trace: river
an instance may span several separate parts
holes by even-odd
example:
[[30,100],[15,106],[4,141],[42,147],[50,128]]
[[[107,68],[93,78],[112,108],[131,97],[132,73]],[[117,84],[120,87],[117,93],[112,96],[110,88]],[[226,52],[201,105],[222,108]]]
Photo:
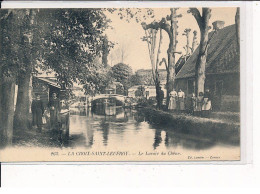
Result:
[[116,148],[127,149],[137,147],[149,150],[191,150],[196,151],[201,150],[225,148],[232,151],[239,149],[239,142],[234,143],[222,141],[221,139],[217,139],[215,134],[209,135],[205,137],[176,132],[175,132],[174,127],[166,128],[148,123],[143,115],[139,111],[127,109],[125,110],[121,107],[113,107],[109,112],[111,116],[105,116],[103,111],[96,111],[96,112],[75,108],[71,109],[70,122],[70,134],[69,147],[83,147],[96,149],[111,148],[118,147]]

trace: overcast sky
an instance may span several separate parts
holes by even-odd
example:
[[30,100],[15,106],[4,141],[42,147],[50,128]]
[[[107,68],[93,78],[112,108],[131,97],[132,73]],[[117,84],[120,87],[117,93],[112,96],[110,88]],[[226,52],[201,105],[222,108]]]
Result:
[[[134,71],[141,69],[149,69],[151,68],[147,45],[148,44],[140,39],[144,36],[144,31],[142,28],[140,23],[136,23],[133,19],[129,24],[126,20],[121,20],[117,14],[107,14],[112,21],[111,25],[113,26],[113,29],[108,29],[106,33],[107,33],[109,40],[118,43],[112,51],[113,58],[116,56],[118,48],[121,47],[125,48],[126,52],[126,56],[123,62],[131,66]],[[200,37],[198,25],[196,21],[192,15],[187,13],[188,8],[180,8],[177,13],[183,15],[178,21],[179,28],[178,29],[178,41],[177,50],[184,52],[183,48],[186,43],[186,37],[182,35],[185,28],[189,28],[193,31],[194,30],[198,30],[198,42]],[[212,8],[212,15],[210,20],[210,24],[211,23],[217,20],[221,20],[225,22],[225,26],[231,25],[235,23],[235,18],[236,8]],[[170,8],[162,8],[164,9],[154,8],[155,18],[146,21],[148,24],[154,20],[159,21],[163,17],[165,17],[170,14]],[[168,47],[169,39],[166,33],[164,31],[163,35],[162,50],[161,57],[165,57],[167,56],[166,52]],[[112,65],[122,61],[113,59]],[[193,35],[191,31],[190,40],[190,46],[191,44]],[[109,63],[111,66],[111,59],[109,56]],[[175,56],[178,58],[180,55]]]

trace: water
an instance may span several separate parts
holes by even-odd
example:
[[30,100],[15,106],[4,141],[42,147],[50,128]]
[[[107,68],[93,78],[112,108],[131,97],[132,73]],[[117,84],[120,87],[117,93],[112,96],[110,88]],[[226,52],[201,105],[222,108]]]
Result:
[[167,128],[151,124],[147,122],[145,116],[136,110],[131,110],[113,106],[109,110],[105,110],[109,116],[104,116],[104,109],[100,108],[93,112],[82,109],[71,109],[70,122],[70,134],[69,147],[83,147],[96,149],[111,148],[130,149],[139,148],[150,150],[192,150],[194,151],[212,149],[226,148],[231,150],[239,148],[239,141],[232,142],[224,140],[230,138],[218,138],[215,132],[204,137],[201,133],[200,136],[176,132],[173,127]]

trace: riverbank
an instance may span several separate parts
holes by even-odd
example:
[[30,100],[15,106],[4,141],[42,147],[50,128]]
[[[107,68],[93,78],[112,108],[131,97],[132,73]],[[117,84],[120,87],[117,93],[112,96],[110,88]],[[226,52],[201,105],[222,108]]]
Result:
[[60,140],[59,137],[58,131],[48,130],[50,129],[46,128],[43,127],[41,132],[37,131],[39,130],[35,128],[33,128],[26,130],[21,131],[23,130],[18,131],[14,134],[13,141],[13,146],[19,146],[32,147],[43,147],[41,148],[48,147],[59,147],[62,145]]
[[236,122],[212,118],[203,118],[185,114],[179,113],[172,113],[158,110],[149,108],[143,108],[138,111],[145,116],[147,122],[153,125],[159,125],[163,128],[180,133],[188,134],[198,136],[196,137],[211,138],[218,139],[225,142],[232,142],[235,144],[239,143],[240,139],[240,123]]

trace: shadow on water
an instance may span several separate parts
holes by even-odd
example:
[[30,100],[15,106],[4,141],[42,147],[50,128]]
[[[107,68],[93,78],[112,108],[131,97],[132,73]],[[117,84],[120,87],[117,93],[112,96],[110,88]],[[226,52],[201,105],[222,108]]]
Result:
[[[160,147],[173,148],[180,147],[192,150],[198,150],[209,149],[216,146],[239,146],[239,133],[227,132],[224,134],[220,134],[216,131],[209,131],[206,133],[190,133],[190,130],[179,130],[172,126],[165,126],[152,123],[142,111],[128,109],[124,109],[121,107],[112,106],[104,108],[96,106],[95,109],[90,110],[86,109],[81,109],[71,113],[71,123],[75,123],[71,127],[71,132],[69,140],[69,147],[84,146],[89,148],[98,143],[99,143],[101,137],[103,145],[107,147],[116,145],[121,146],[121,142],[129,142],[133,139],[137,139],[137,136],[144,137],[148,137],[141,140],[140,145],[143,143],[148,144],[154,149]],[[123,134],[127,131],[125,135]]]
[[[219,133],[215,130],[209,130],[205,132],[192,133],[190,132],[193,126],[189,126],[191,129],[182,130],[178,129],[174,126],[169,126],[154,124],[152,120],[151,122],[141,110],[136,113],[140,116],[136,116],[136,118],[144,118],[145,121],[148,122],[151,128],[155,129],[153,148],[155,149],[160,146],[160,144],[164,141],[165,146],[169,148],[174,147],[180,146],[187,149],[199,150],[212,148],[217,145],[230,146],[240,146],[240,136],[239,131],[228,130],[223,133]],[[162,138],[162,132],[165,132],[165,139]]]

